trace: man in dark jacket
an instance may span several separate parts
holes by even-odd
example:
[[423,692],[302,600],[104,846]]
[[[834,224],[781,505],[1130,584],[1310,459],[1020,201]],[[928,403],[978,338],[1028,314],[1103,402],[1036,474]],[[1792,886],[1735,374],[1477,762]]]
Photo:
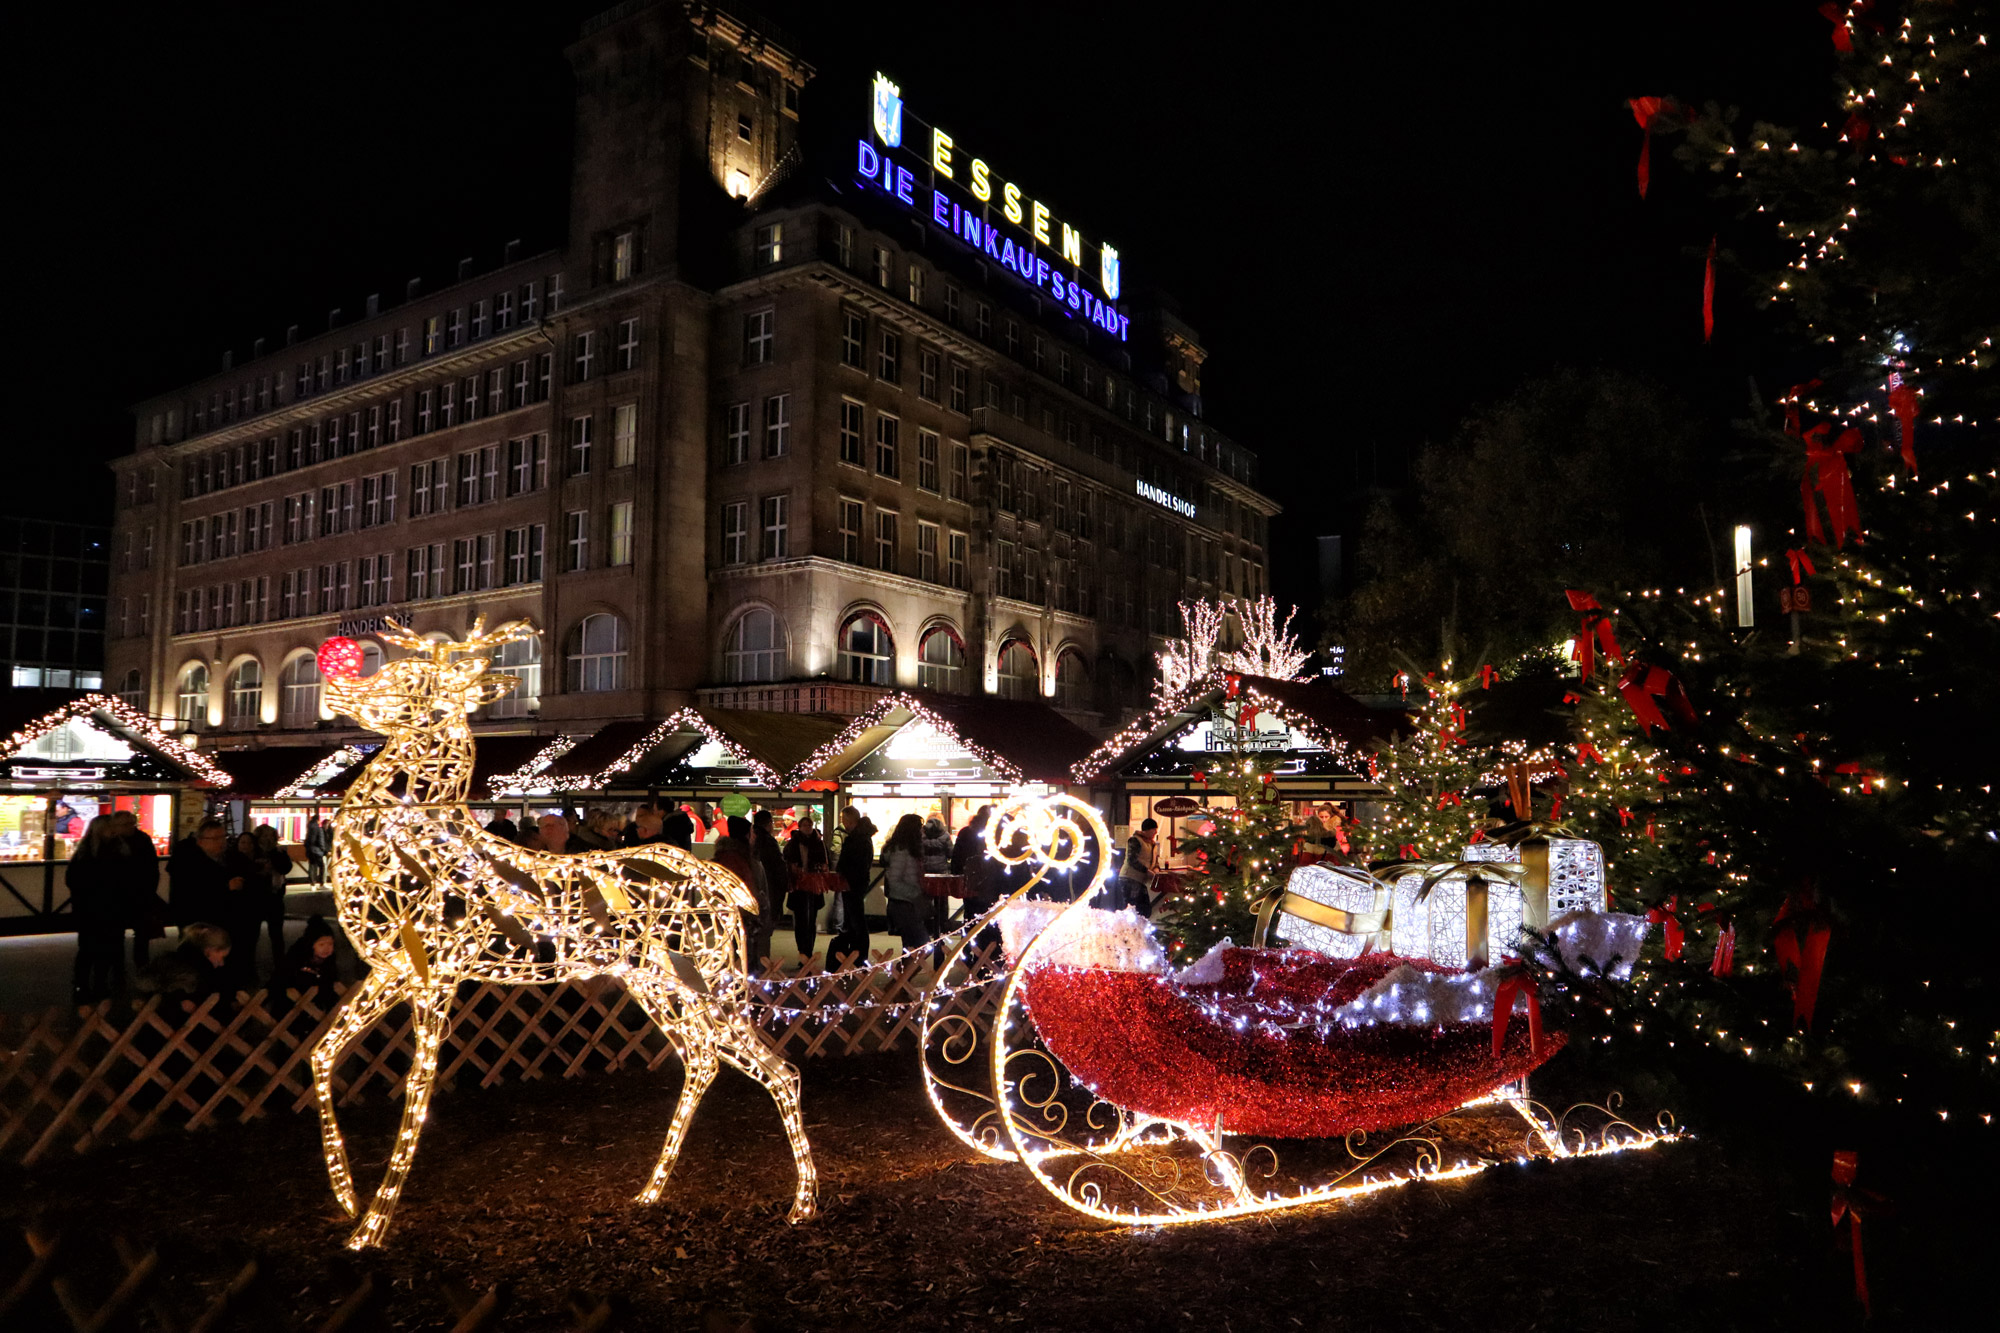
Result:
[[691,851],[694,837],[694,822],[684,806],[675,805],[662,822],[662,840],[684,851]]
[[192,835],[173,846],[168,865],[170,911],[176,924],[183,926],[196,922],[218,923],[228,920],[234,911],[234,895],[243,891],[252,870],[231,847],[229,833],[222,820],[212,817],[204,819]]
[[840,955],[851,954],[864,964],[867,958],[870,938],[866,920],[865,902],[874,861],[873,837],[877,828],[852,805],[842,807],[840,818],[845,833],[835,868],[848,887],[843,891],[844,915],[842,929],[829,943],[826,966],[829,971],[839,968]]
[[764,938],[768,950],[771,933],[775,927],[779,909],[786,904],[791,872],[782,846],[775,837],[772,812],[768,808],[755,810],[751,821],[753,833],[753,853],[764,870],[770,898],[765,905],[765,925]]

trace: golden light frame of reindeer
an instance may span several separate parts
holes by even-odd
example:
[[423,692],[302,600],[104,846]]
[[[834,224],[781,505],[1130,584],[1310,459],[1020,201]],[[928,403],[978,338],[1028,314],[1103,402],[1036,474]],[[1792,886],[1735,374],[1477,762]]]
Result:
[[[990,854],[1006,865],[1033,864],[1035,875],[1001,907],[1020,902],[1046,877],[1093,866],[1091,883],[1053,913],[1017,950],[990,1025],[925,1004],[920,1059],[927,1093],[945,1126],[972,1150],[994,1160],[1019,1161],[1054,1196],[1080,1213],[1123,1225],[1155,1226],[1230,1219],[1350,1198],[1420,1180],[1466,1178],[1499,1163],[1475,1156],[1447,1165],[1436,1119],[1392,1135],[1376,1147],[1360,1132],[1339,1140],[1340,1158],[1319,1171],[1328,1178],[1287,1193],[1258,1191],[1251,1178],[1278,1176],[1276,1151],[1261,1142],[1236,1151],[1224,1145],[1227,1127],[1164,1118],[1099,1098],[1038,1040],[1025,1005],[1027,980],[1040,954],[1065,937],[1065,922],[1079,919],[1109,877],[1107,829],[1094,807],[1067,795],[1015,800],[996,813],[989,835]],[[1615,1095],[1603,1107],[1582,1103],[1558,1116],[1526,1098],[1524,1087],[1514,1084],[1468,1102],[1459,1110],[1500,1103],[1516,1111],[1530,1126],[1519,1156],[1584,1157],[1654,1146],[1678,1134],[1669,1116],[1647,1131],[1620,1116]],[[978,1067],[982,1039],[987,1089],[969,1086],[960,1072]],[[1029,835],[1025,850],[1009,850],[1016,828]],[[1571,1123],[1586,1116],[1601,1122],[1587,1131]],[[944,988],[949,969],[941,966],[933,988]],[[935,1058],[953,1072],[940,1074]]]
[[344,931],[372,972],[345,1000],[311,1057],[326,1163],[336,1196],[351,1217],[359,1206],[334,1107],[332,1075],[346,1046],[398,1003],[411,1003],[416,1042],[398,1134],[382,1182],[346,1243],[354,1250],[380,1244],[409,1171],[425,1119],[457,985],[466,979],[509,985],[551,984],[597,976],[616,976],[661,1030],[684,1064],[684,1084],[661,1154],[638,1202],[657,1202],[685,1139],[692,1115],[722,1062],[763,1084],[779,1107],[798,1173],[790,1220],[802,1221],[815,1211],[816,1177],[800,1109],[798,1072],[770,1050],[751,1023],[742,910],[756,908],[749,890],[727,869],[666,845],[560,855],[523,848],[485,832],[467,806],[475,747],[466,716],[517,684],[512,675],[488,672],[487,649],[535,633],[524,621],[486,630],[481,619],[464,641],[435,641],[390,629],[382,637],[413,654],[362,678],[352,640],[330,640],[320,651],[331,705],[388,739],[349,790],[333,822],[332,885]]

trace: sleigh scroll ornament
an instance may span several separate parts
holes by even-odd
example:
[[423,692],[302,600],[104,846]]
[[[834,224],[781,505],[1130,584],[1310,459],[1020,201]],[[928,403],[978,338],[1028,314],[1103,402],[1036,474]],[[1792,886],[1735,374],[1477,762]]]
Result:
[[[381,1244],[412,1163],[425,1119],[456,989],[462,980],[529,986],[597,976],[616,976],[663,1032],[685,1066],[683,1089],[659,1159],[638,1200],[649,1204],[660,1197],[698,1104],[722,1063],[762,1083],[778,1104],[798,1172],[790,1219],[802,1221],[815,1210],[815,1171],[801,1116],[798,1071],[770,1051],[749,1018],[743,910],[757,906],[743,883],[726,869],[663,844],[601,852],[553,854],[526,849],[485,832],[467,807],[475,746],[466,717],[516,685],[513,676],[488,671],[491,649],[535,633],[524,621],[487,630],[481,620],[463,641],[429,640],[392,627],[381,636],[410,654],[363,677],[350,641],[332,640],[320,651],[329,704],[387,739],[345,797],[333,823],[332,883],[342,927],[371,972],[347,998],[311,1056],[326,1162],[337,1199],[358,1222],[346,1243],[355,1250]],[[334,1110],[332,1074],[349,1042],[402,1002],[411,1005],[417,1046],[406,1084],[402,1121],[382,1182],[362,1212]]]

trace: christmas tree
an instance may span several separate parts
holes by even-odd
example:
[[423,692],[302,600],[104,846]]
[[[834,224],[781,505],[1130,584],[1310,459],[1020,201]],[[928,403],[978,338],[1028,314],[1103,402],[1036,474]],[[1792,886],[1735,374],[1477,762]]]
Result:
[[1467,684],[1431,673],[1411,683],[1423,697],[1411,729],[1379,747],[1369,758],[1369,775],[1383,790],[1380,819],[1361,826],[1365,858],[1377,860],[1458,859],[1474,831],[1487,825],[1486,808],[1472,793],[1491,776],[1503,757],[1497,748],[1473,742],[1467,738],[1468,715],[1460,696]]
[[[1191,821],[1179,844],[1192,869],[1183,873],[1184,891],[1173,899],[1173,915],[1160,921],[1176,961],[1189,962],[1225,938],[1248,945],[1254,928],[1258,900],[1285,885],[1292,869],[1294,846],[1301,833],[1271,781],[1275,759],[1245,750],[1238,742],[1202,777],[1210,793],[1230,798],[1231,804],[1210,806],[1206,825]],[[1235,738],[1254,723],[1254,706],[1230,693],[1216,721]]]
[[1593,831],[1618,809],[1654,837],[1626,842],[1618,878],[1664,925],[1642,987],[1645,1003],[1703,1046],[1783,1071],[1809,1096],[1835,1100],[1842,1116],[1868,1109],[1960,1122],[2000,1111],[1994,1079],[1996,1003],[1987,985],[2000,875],[1990,738],[2000,734],[2000,632],[1994,617],[2000,560],[1993,491],[2000,388],[1992,371],[1993,294],[2000,289],[2000,159],[1991,140],[2000,112],[1992,48],[1960,8],[1920,2],[1882,26],[1859,4],[1840,15],[1839,109],[1819,132],[1756,124],[1745,134],[1718,110],[1660,118],[1686,134],[1678,156],[1711,173],[1750,227],[1742,251],[1780,249],[1768,268],[1745,267],[1752,301],[1772,322],[1755,336],[1791,386],[1743,428],[1771,459],[1759,518],[1775,555],[1751,566],[1757,628],[1743,627],[1732,588],[1607,596],[1630,660],[1596,688],[1589,741],[1633,761],[1607,782],[1587,767],[1576,798]]

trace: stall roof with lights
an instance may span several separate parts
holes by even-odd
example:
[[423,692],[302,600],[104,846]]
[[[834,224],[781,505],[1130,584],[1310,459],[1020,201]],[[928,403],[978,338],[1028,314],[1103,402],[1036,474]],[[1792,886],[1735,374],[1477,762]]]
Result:
[[340,764],[345,748],[328,744],[299,746],[275,746],[212,751],[209,756],[232,778],[231,797],[254,799],[282,799],[279,794],[295,788],[316,771],[338,763],[341,771],[359,764],[356,758]]
[[0,781],[17,788],[82,783],[197,784],[219,788],[230,788],[233,778],[207,756],[159,728],[149,716],[112,695],[54,690],[18,689],[0,692],[0,728],[7,738],[0,745]]
[[[893,779],[899,777],[930,781],[954,779],[1067,785],[1072,767],[1090,752],[1094,738],[1045,702],[940,694],[924,691],[900,691],[886,695],[843,727],[790,773],[790,786],[809,780]],[[888,760],[891,740],[913,724],[926,728],[978,764],[979,773],[873,771]]]
[[491,789],[502,795],[542,795],[682,789],[689,790],[782,790],[783,778],[841,730],[847,719],[830,715],[686,707],[661,721],[625,720],[611,723],[591,734],[556,737],[521,767],[497,775]]
[[1375,789],[1365,777],[1365,753],[1377,741],[1390,739],[1408,723],[1404,710],[1372,708],[1323,680],[1301,682],[1238,676],[1241,695],[1257,704],[1252,726],[1239,736],[1224,719],[1222,709],[1229,702],[1227,682],[1221,678],[1199,683],[1145,714],[1073,766],[1073,780],[1094,785],[1120,781],[1130,786],[1181,785],[1236,746],[1280,758],[1276,780],[1282,785],[1308,783],[1341,795],[1366,796]]

